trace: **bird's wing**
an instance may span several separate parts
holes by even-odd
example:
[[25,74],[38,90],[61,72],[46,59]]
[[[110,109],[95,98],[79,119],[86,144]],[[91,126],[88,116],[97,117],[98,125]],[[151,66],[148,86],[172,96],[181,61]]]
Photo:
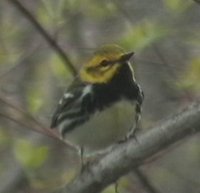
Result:
[[71,86],[64,94],[60,101],[54,114],[52,118],[51,128],[56,128],[60,127],[61,132],[63,135],[67,132],[73,129],[80,124],[88,120],[91,113],[91,104],[92,94],[91,85],[81,84],[76,84],[78,85]]

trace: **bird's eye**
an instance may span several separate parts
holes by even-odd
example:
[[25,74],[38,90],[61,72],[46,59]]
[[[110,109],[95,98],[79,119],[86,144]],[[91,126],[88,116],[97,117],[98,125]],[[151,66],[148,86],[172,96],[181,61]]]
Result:
[[109,61],[105,60],[102,60],[100,64],[102,67],[106,67],[109,66]]

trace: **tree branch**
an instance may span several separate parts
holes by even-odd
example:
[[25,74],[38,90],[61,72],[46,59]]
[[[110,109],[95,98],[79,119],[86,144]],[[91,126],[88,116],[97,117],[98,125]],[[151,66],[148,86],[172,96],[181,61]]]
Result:
[[36,19],[30,11],[17,0],[9,0],[9,2],[15,6],[30,22],[41,35],[46,41],[55,51],[60,57],[63,61],[66,66],[68,67],[74,77],[77,73],[77,72],[74,66],[69,57],[58,44],[50,35],[42,26]]
[[152,157],[155,154],[164,149],[165,149],[179,140],[182,139],[192,133],[195,133],[200,130],[200,104],[198,103],[192,105],[182,112],[174,116],[163,122],[158,126],[139,136],[137,136],[137,142],[134,138],[123,144],[117,145],[104,151],[101,158],[92,164],[69,184],[61,190],[58,191],[61,193],[96,193],[102,191],[105,187],[114,182],[122,176],[126,174],[136,167],[140,165],[144,164],[147,159]]

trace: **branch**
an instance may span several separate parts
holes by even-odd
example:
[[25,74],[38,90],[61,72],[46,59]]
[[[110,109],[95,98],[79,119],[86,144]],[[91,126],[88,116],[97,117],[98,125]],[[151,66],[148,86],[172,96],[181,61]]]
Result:
[[42,26],[36,19],[30,11],[17,0],[9,0],[9,2],[15,6],[29,21],[41,35],[46,41],[55,51],[60,57],[63,61],[66,66],[68,67],[74,77],[77,73],[77,72],[71,61],[69,57],[58,44],[50,35]]
[[[74,149],[75,147],[66,141],[60,139],[60,136],[57,131],[45,126],[32,115],[28,112],[16,106],[10,102],[0,95],[0,102],[10,108],[18,114],[18,118],[14,116],[14,115],[10,113],[9,114],[1,113],[0,111],[0,117],[2,117],[11,121],[21,126],[22,126],[22,128],[30,129],[31,130],[39,133],[50,137],[54,139],[58,140],[70,148]],[[25,120],[21,120],[22,116]]]
[[141,165],[155,154],[187,136],[192,133],[195,133],[200,130],[200,104],[197,103],[192,105],[186,110],[172,117],[167,120],[162,122],[160,125],[137,137],[137,141],[134,139],[129,140],[129,141],[123,144],[113,146],[113,147],[104,151],[105,154],[98,160],[89,165],[87,169],[82,172],[76,179],[61,190],[59,190],[59,193],[96,193],[101,191],[110,184],[114,182],[122,176],[126,174],[132,170],[132,169]]

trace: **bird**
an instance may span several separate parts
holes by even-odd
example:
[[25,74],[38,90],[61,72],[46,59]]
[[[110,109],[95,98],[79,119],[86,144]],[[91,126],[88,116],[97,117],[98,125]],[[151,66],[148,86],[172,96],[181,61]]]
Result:
[[144,97],[143,91],[135,79],[133,67],[131,65],[130,60],[134,54],[134,52],[127,52],[120,46],[113,44],[104,45],[96,49],[88,61],[82,65],[79,72],[62,96],[52,117],[51,128],[57,129],[62,139],[67,141],[71,144],[80,152],[85,152],[89,153],[101,150],[116,142],[125,141],[135,135],[141,116],[141,110]]

